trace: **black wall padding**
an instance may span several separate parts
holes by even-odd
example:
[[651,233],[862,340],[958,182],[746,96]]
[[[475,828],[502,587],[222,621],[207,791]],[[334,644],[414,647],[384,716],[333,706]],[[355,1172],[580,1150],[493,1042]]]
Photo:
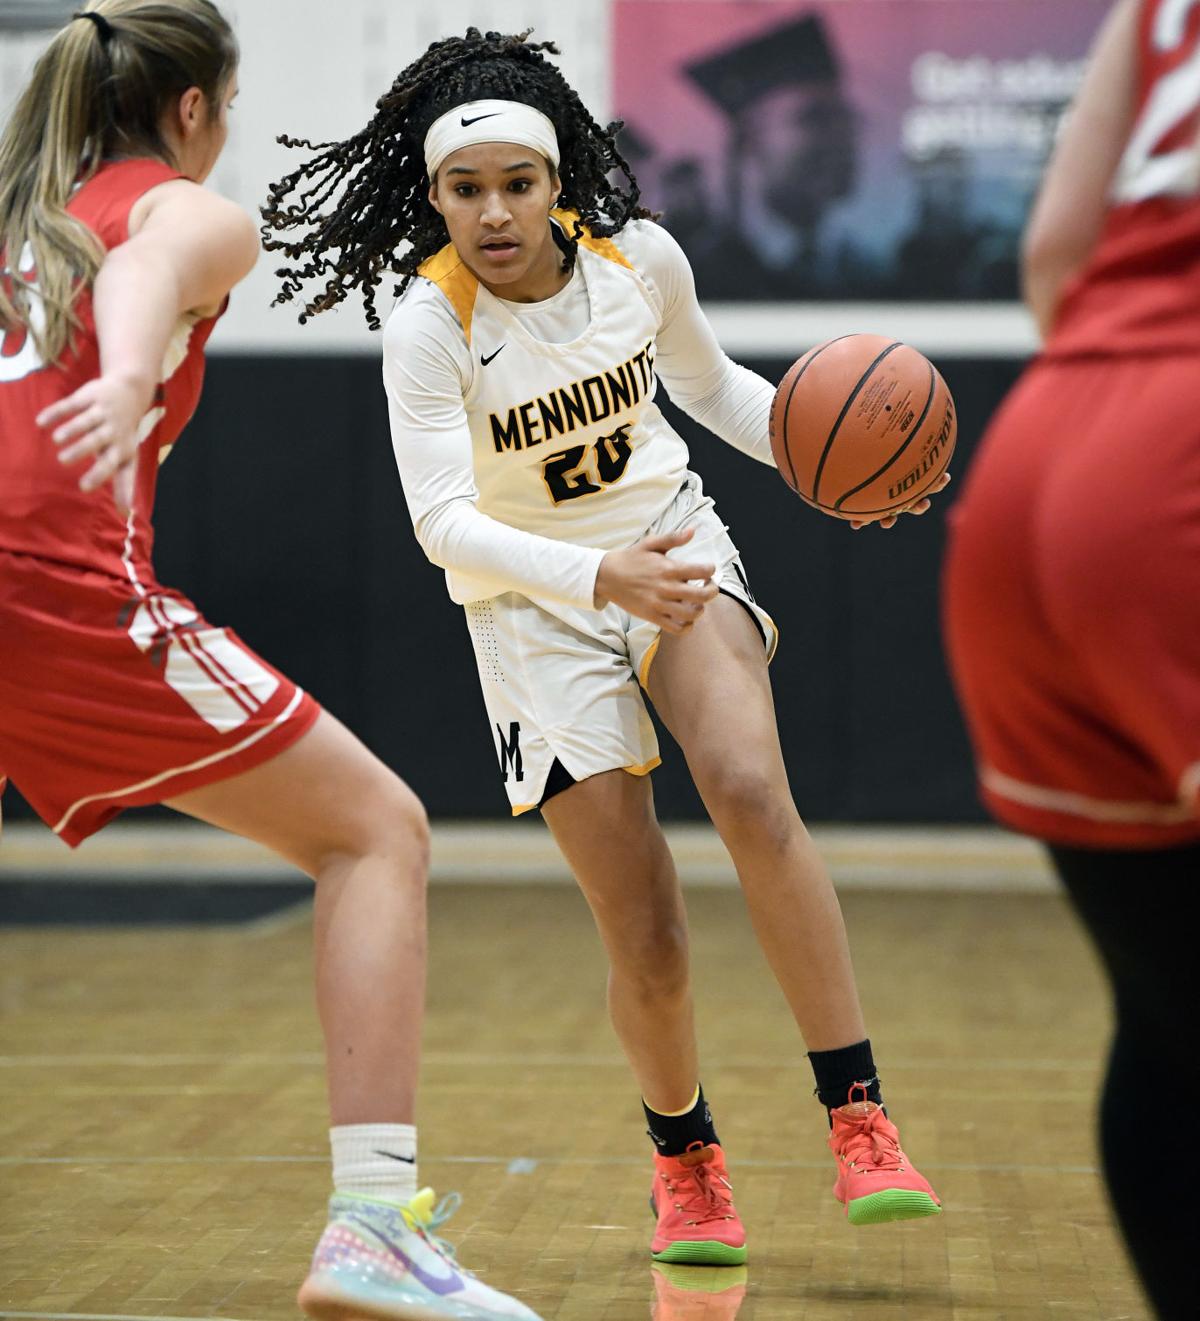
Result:
[[[228,625],[313,693],[415,787],[435,817],[493,817],[507,814],[463,618],[414,542],[392,457],[378,361],[370,357],[214,357],[201,407],[162,474],[157,517],[159,577],[191,594],[212,622]],[[801,813],[816,821],[969,821],[981,819],[964,734],[949,685],[938,635],[937,587],[946,513],[953,503],[954,485],[927,517],[858,533],[805,507],[775,476],[672,412],[692,448],[693,461],[740,547],[755,594],[781,626],[782,641],[772,672],[784,748]],[[960,484],[981,429],[1020,367],[1013,361],[960,359],[939,363],[958,404],[961,430],[953,471]],[[679,754],[664,734],[664,765],[653,777],[660,814],[664,819],[697,817],[701,811]],[[775,359],[746,363],[776,381],[789,364]],[[10,789],[5,813],[21,816],[23,807]]]

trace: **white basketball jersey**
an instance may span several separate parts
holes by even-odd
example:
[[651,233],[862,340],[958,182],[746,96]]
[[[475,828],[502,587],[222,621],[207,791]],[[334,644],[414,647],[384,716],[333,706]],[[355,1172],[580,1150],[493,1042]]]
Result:
[[579,243],[577,261],[590,304],[590,319],[582,334],[567,343],[549,343],[536,339],[510,310],[478,281],[450,245],[423,264],[418,273],[437,287],[452,306],[466,338],[471,366],[463,397],[471,432],[479,511],[510,526],[556,539],[606,550],[629,545],[667,508],[686,476],[688,449],[653,403],[655,339],[661,317],[642,278],[613,241],[584,234]]

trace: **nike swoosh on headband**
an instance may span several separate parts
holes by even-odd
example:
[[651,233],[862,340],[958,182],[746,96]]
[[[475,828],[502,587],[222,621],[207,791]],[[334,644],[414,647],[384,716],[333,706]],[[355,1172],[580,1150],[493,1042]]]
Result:
[[461,126],[468,127],[484,119],[491,117],[495,117],[501,112],[489,112],[482,115],[476,116],[470,119],[465,118],[461,118]]

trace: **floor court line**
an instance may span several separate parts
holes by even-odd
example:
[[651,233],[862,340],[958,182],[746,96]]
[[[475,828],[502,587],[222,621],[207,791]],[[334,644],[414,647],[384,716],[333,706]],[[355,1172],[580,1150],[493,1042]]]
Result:
[[[328,1155],[299,1156],[244,1155],[239,1156],[12,1156],[0,1157],[0,1168],[27,1166],[164,1166],[289,1164],[294,1165],[328,1165]],[[633,1157],[599,1157],[579,1158],[445,1155],[424,1157],[423,1164],[503,1166],[512,1174],[531,1174],[540,1166],[566,1167],[627,1166],[641,1168],[647,1161]],[[922,1168],[944,1172],[1041,1174],[1094,1176],[1099,1173],[1097,1167],[1088,1165],[1049,1165],[1010,1163],[967,1163],[922,1161]],[[742,1169],[825,1170],[830,1162],[823,1160],[789,1160],[737,1159],[736,1167]]]
[[[318,1052],[272,1053],[211,1052],[207,1053],[99,1053],[24,1055],[0,1055],[0,1068],[41,1068],[105,1066],[154,1067],[225,1064],[267,1064],[324,1067],[324,1056]],[[461,1065],[467,1067],[489,1066],[629,1068],[624,1056],[612,1055],[497,1053],[467,1053],[428,1051],[422,1054],[422,1064],[436,1066]],[[1093,1059],[1053,1059],[937,1060],[902,1061],[880,1060],[880,1070],[886,1072],[952,1070],[959,1073],[983,1071],[1094,1072],[1098,1063]],[[769,1068],[775,1070],[807,1070],[809,1064],[799,1053],[795,1059],[781,1059],[776,1056],[723,1056],[712,1060],[712,1067],[723,1069],[748,1068]]]
[[155,1313],[129,1314],[84,1314],[73,1312],[40,1312],[0,1310],[0,1321],[7,1319],[11,1321],[237,1321],[237,1318],[221,1317],[200,1318],[194,1317],[165,1317]]

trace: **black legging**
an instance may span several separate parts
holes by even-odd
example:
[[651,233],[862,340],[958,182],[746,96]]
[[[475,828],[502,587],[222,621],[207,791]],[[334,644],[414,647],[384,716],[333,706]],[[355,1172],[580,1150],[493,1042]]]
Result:
[[1100,1142],[1109,1190],[1127,1246],[1159,1316],[1168,1321],[1200,1315],[1200,1294],[1193,1280],[1199,1241],[1197,1235],[1197,1075],[1193,1037],[1196,1019],[1200,941],[1186,912],[1200,896],[1200,844],[1170,850],[1118,852],[1056,847],[1050,849],[1058,871],[1108,970],[1116,1000],[1116,1028],[1100,1110]]

